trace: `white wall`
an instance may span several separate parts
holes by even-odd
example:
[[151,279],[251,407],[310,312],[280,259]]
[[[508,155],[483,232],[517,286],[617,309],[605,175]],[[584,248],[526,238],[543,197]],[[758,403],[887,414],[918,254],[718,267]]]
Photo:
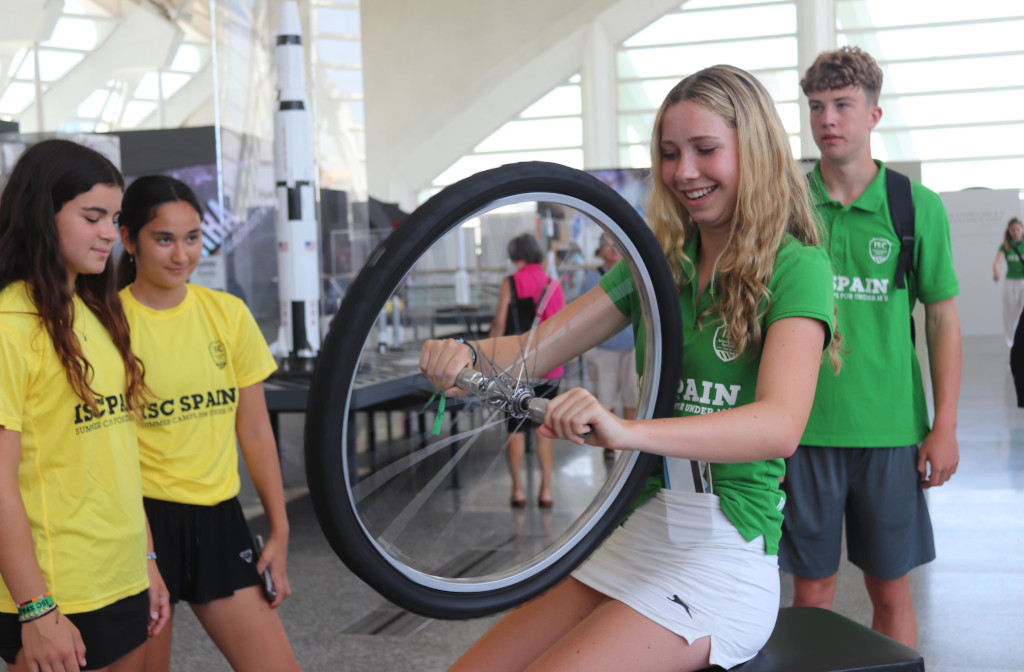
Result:
[[993,190],[987,189],[970,189],[957,192],[944,192],[940,194],[949,216],[954,265],[960,285],[960,295],[956,298],[963,335],[1002,335],[1002,283],[993,282],[991,268],[1008,220],[1020,212],[1019,191],[1014,189]]

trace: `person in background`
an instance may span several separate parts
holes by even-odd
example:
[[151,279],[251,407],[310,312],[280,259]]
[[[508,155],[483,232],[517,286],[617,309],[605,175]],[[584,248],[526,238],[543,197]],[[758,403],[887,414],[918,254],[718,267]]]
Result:
[[[885,164],[872,158],[870,138],[883,113],[878,103],[883,73],[871,55],[853,46],[820,54],[800,82],[809,102],[811,126],[821,157],[810,175],[810,189],[836,271],[838,324],[847,353],[840,376],[819,375],[814,404],[800,448],[788,462],[784,486],[788,500],[780,556],[781,569],[794,575],[794,605],[831,608],[837,585],[844,516],[849,560],[861,569],[873,607],[873,629],[916,648],[917,628],[909,586],[909,570],[935,558],[933,534],[923,489],[942,485],[956,472],[959,456],[956,431],[962,355],[960,324],[955,298],[959,288],[952,261],[949,220],[939,196],[918,183],[911,183],[916,223],[910,276],[903,290],[895,282],[900,243],[889,215]],[[925,326],[935,411],[930,429],[920,367],[912,336],[911,313],[918,299],[925,305]]]
[[[276,608],[291,592],[286,570],[289,531],[279,460],[261,383],[277,367],[249,309],[235,296],[186,283],[200,259],[202,208],[188,185],[167,175],[138,177],[125,192],[121,208],[120,235],[125,251],[119,263],[119,284],[135,350],[147,364],[145,379],[155,398],[142,410],[143,422],[139,432],[143,492],[159,567],[169,589],[172,606],[185,600],[234,670],[279,672],[300,669]],[[237,496],[240,489],[236,447],[240,448],[269,521],[269,537],[262,553],[256,548]],[[146,646],[146,672],[170,670],[172,629],[171,623]],[[262,573],[269,573],[275,593],[261,587]]]
[[1022,243],[1024,236],[1024,225],[1019,217],[1012,217],[1008,222],[1003,238],[993,263],[993,280],[997,282],[1001,279],[1000,268],[1005,262],[1006,270],[1003,291],[1003,325],[1007,346],[1011,347],[1014,342],[1014,335],[1019,317],[1024,309],[1024,251]]
[[144,644],[149,636],[158,636],[169,616],[167,593],[152,556],[143,506],[136,427],[146,396],[142,363],[132,352],[128,326],[116,289],[111,255],[115,242],[124,180],[116,167],[100,153],[71,141],[52,139],[33,144],[19,157],[0,196],[0,422],[0,654],[13,672],[42,670],[136,672],[143,669]]
[[[830,261],[819,243],[804,178],[792,157],[788,137],[769,93],[751,73],[720,64],[685,78],[669,92],[655,119],[650,155],[656,176],[646,213],[674,272],[682,311],[682,374],[674,417],[630,421],[615,416],[592,393],[577,387],[550,400],[540,433],[581,444],[588,444],[622,450],[641,450],[666,457],[632,513],[570,578],[502,618],[454,664],[451,670],[602,670],[689,671],[716,665],[729,669],[753,657],[770,637],[778,614],[780,582],[776,555],[785,501],[779,487],[784,461],[796,448],[810,410],[823,352],[838,366]],[[622,330],[641,315],[641,302],[626,264],[619,264],[594,288],[539,325],[533,337],[546,363],[540,369],[572,359]],[[486,350],[500,367],[522,355],[527,337],[512,336],[481,342],[427,341],[421,350],[420,367],[435,387],[456,396],[455,377]],[[638,326],[637,349],[645,342]]]
[[[510,240],[507,248],[509,257],[517,271],[502,282],[495,314],[490,331],[491,338],[508,334],[522,334],[548,319],[564,306],[563,290],[558,280],[549,277],[543,267],[544,256],[537,238],[529,234],[522,234]],[[508,420],[508,462],[512,483],[510,503],[513,508],[524,508],[527,500],[522,481],[522,468],[525,452],[525,432],[532,431],[541,472],[541,481],[537,500],[539,508],[551,508],[554,502],[553,483],[554,444],[552,438],[537,434],[535,425],[528,419],[512,419]],[[535,396],[550,398],[557,394],[559,382],[564,373],[564,368],[559,366],[544,374],[543,381],[534,387]]]
[[[594,384],[595,396],[613,412],[617,412],[626,420],[634,420],[638,401],[638,384],[635,368],[635,350],[631,331],[628,327],[584,355],[588,375]],[[602,234],[595,254],[602,262],[600,266],[587,272],[582,285],[581,293],[585,293],[599,284],[601,277],[613,268],[623,258],[609,235]],[[614,451],[606,449],[604,455],[606,459],[614,458]]]

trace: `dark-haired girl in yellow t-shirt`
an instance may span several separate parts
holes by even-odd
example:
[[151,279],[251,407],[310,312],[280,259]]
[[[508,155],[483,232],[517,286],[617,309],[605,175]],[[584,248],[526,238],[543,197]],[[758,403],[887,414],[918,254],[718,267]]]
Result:
[[[289,531],[276,445],[265,403],[262,381],[277,367],[249,309],[235,296],[186,283],[202,254],[201,207],[190,187],[173,177],[154,175],[137,178],[124,193],[119,231],[126,251],[119,264],[119,282],[134,348],[146,366],[145,378],[154,398],[144,409],[139,441],[144,500],[151,526],[158,565],[169,590],[172,607],[180,600],[187,601],[209,635],[236,671],[300,669],[275,608],[292,592],[285,572]],[[270,535],[262,555],[258,554],[237,497],[240,488],[235,437],[269,520]],[[170,670],[171,624],[147,646],[146,671]],[[269,569],[277,594],[265,597],[260,586],[260,574]]]
[[0,654],[12,671],[106,669],[115,672],[141,671],[146,638],[158,633],[169,616],[167,594],[154,562],[147,562],[149,546],[142,500],[136,425],[145,394],[142,367],[130,350],[129,331],[116,290],[110,255],[116,240],[116,220],[121,207],[123,179],[117,168],[100,153],[71,141],[52,139],[30,146],[17,161],[0,196],[0,541]]

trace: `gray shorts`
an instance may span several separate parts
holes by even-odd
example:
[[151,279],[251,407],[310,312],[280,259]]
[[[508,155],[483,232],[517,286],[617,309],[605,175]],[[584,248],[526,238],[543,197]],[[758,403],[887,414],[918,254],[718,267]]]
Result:
[[780,568],[799,577],[812,579],[832,576],[838,571],[841,551],[843,518],[845,514],[848,559],[868,575],[880,580],[897,580],[915,567],[935,559],[933,532],[917,467],[918,447],[874,448],[845,448],[802,446],[787,461],[786,478],[782,486],[787,498],[784,510],[783,532],[779,555]]

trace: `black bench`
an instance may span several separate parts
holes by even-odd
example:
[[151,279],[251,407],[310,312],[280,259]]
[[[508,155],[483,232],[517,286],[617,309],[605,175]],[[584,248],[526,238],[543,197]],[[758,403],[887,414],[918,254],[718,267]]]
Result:
[[[925,672],[923,657],[913,649],[831,611],[812,607],[788,607],[780,610],[777,623],[769,640],[756,657],[731,669],[735,672]],[[722,669],[716,666],[707,668],[708,672]]]

